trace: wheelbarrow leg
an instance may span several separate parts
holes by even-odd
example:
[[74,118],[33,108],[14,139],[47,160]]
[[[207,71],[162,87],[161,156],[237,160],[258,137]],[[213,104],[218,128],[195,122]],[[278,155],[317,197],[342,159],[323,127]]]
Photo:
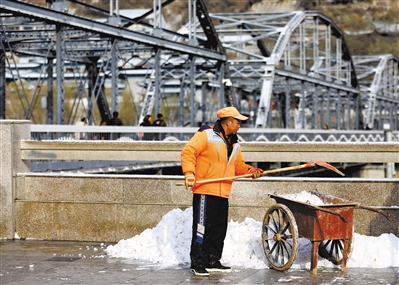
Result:
[[344,241],[344,247],[342,261],[341,267],[341,271],[344,272],[346,271],[346,265],[348,256],[349,242],[349,241],[350,240],[346,239]]
[[311,244],[312,244],[311,255],[311,264],[310,273],[313,274],[317,274],[317,270],[318,256],[318,252],[320,241],[312,241]]

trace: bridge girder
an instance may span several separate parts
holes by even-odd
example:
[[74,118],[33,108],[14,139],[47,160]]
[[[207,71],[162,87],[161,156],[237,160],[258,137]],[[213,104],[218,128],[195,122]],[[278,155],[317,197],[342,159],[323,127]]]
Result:
[[[399,91],[399,59],[391,54],[387,54],[385,55],[361,56],[355,56],[353,57],[362,95],[362,100],[365,106],[364,126],[368,125],[372,129],[377,122],[379,128],[381,128],[383,121],[389,123],[391,128],[397,129],[398,125],[398,121],[397,117],[398,113]],[[382,119],[379,110],[382,110],[389,113],[389,116]]]
[[[148,62],[160,51],[164,54],[182,54],[194,57],[214,60],[216,66],[223,65],[227,58],[221,45],[215,48],[213,40],[215,36],[208,35],[208,40],[198,41],[194,44],[189,42],[188,38],[183,35],[165,30],[159,27],[149,27],[150,32],[139,32],[127,29],[120,23],[120,17],[130,23],[140,22],[140,19],[129,19],[125,17],[113,16],[109,17],[108,24],[67,14],[67,7],[63,1],[53,3],[54,9],[50,9],[25,3],[5,0],[0,3],[0,11],[5,18],[1,18],[2,40],[7,44],[2,46],[4,54],[34,55],[43,57],[49,60],[55,58],[63,62],[67,60],[71,62],[89,64],[95,63],[98,59],[103,58],[109,62],[97,68],[111,70],[107,72],[110,77],[117,77],[119,67],[114,63],[116,57],[122,60],[135,57],[143,58],[143,62]],[[91,97],[96,97],[97,102],[106,101],[105,94],[99,90],[104,81],[102,72],[96,72],[99,77],[95,78],[95,85],[91,89],[97,92]],[[37,99],[28,99],[24,90],[21,101],[28,107],[24,108],[27,117],[34,120],[32,109],[33,100],[37,103]],[[211,28],[213,24],[206,22],[206,9],[201,0],[197,2],[204,26]],[[64,76],[58,73],[57,78],[59,87],[63,82]],[[113,90],[112,95],[117,92],[114,78],[112,82]],[[84,78],[90,77],[85,70],[79,77]],[[109,110],[105,110],[101,116],[105,117],[109,116]],[[79,88],[87,83],[82,81],[77,84]],[[160,5],[163,6],[174,1],[169,0]],[[59,48],[59,41],[54,39],[61,39],[63,46]],[[71,1],[80,5],[88,5],[75,1]],[[9,76],[14,80],[14,75],[10,73]],[[16,70],[17,78],[21,75]],[[58,51],[64,53],[59,57]],[[21,26],[27,29],[19,30]],[[104,104],[103,108],[109,109]],[[171,35],[175,38],[170,40]],[[157,0],[157,4],[162,2]],[[39,79],[43,78],[40,74]]]
[[[339,92],[344,91],[355,101],[359,93],[355,70],[348,47],[346,45],[343,34],[330,19],[320,13],[312,11],[297,11],[289,13],[244,13],[210,14],[215,23],[215,28],[227,52],[232,72],[233,86],[236,73],[243,76],[240,80],[236,78],[245,90],[245,75],[258,79],[259,85],[255,92],[259,92],[259,98],[255,127],[271,127],[272,123],[267,121],[271,118],[273,96],[286,90],[280,90],[275,82],[275,77],[296,78],[303,82],[311,83],[317,86],[326,86]],[[197,36],[201,37],[201,28],[196,31]],[[289,112],[290,105],[285,113]]]
[[[193,125],[193,112],[200,110],[207,113],[201,122],[212,120],[215,109],[228,97],[227,105],[234,105],[251,115],[254,127],[281,127],[292,128],[288,121],[295,105],[302,127],[306,127],[306,116],[311,118],[311,128],[321,128],[324,123],[338,129],[361,128],[361,121],[373,125],[375,113],[385,105],[394,110],[399,105],[397,84],[398,60],[390,55],[377,56],[372,58],[351,56],[343,34],[331,20],[322,14],[312,11],[297,11],[289,13],[242,13],[208,14],[202,1],[196,0],[197,18],[195,23],[189,23],[177,32],[164,31],[159,34],[154,28],[152,35],[127,30],[123,27],[85,19],[64,13],[24,3],[4,0],[0,5],[1,12],[5,15],[1,23],[4,32],[1,38],[8,43],[2,50],[20,54],[37,55],[50,59],[56,58],[55,46],[56,26],[62,26],[65,43],[63,58],[86,64],[92,64],[101,58],[108,58],[112,52],[111,41],[117,40],[117,58],[142,58],[141,66],[133,66],[135,70],[142,71],[142,66],[148,65],[143,85],[148,91],[159,83],[154,92],[161,94],[151,98],[162,98],[162,89],[173,81],[180,89],[180,100],[186,101],[177,108],[195,104],[201,105],[192,112],[190,120]],[[41,29],[20,31],[6,28],[22,24]],[[253,99],[257,106],[248,108],[241,104],[243,97]],[[201,87],[202,99],[191,99]],[[129,76],[122,68],[113,73]],[[112,63],[106,62],[100,67],[108,70]],[[214,96],[229,89],[228,96]],[[153,77],[155,68],[159,69],[158,78]],[[157,62],[156,58],[157,50],[162,51]],[[152,110],[142,109],[141,116]],[[27,113],[32,114],[31,107],[28,103]],[[311,109],[311,115],[306,115],[305,109]],[[190,86],[190,82],[198,83],[196,87]],[[130,23],[138,20],[125,18]],[[189,103],[185,98],[188,93],[190,98]],[[151,109],[154,102],[147,102]],[[231,81],[232,85],[225,85],[226,81]],[[361,119],[365,108],[365,119]],[[113,71],[109,70],[107,75],[112,75]],[[103,72],[98,72],[98,76],[103,76]],[[155,84],[149,87],[150,80]],[[96,85],[92,90],[99,90]],[[83,81],[77,85],[85,85]]]

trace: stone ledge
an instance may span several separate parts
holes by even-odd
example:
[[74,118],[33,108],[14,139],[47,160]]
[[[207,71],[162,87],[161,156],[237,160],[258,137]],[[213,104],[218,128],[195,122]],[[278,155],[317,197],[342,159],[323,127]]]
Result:
[[[128,160],[151,161],[180,161],[180,154],[182,149],[186,142],[132,141],[133,142],[116,141],[39,141],[21,140],[21,160]],[[399,143],[322,143],[274,142],[276,143],[260,142],[254,143],[242,143],[242,149],[245,160],[251,162],[307,162],[317,160],[342,163],[345,162],[384,163],[389,162],[399,162]]]

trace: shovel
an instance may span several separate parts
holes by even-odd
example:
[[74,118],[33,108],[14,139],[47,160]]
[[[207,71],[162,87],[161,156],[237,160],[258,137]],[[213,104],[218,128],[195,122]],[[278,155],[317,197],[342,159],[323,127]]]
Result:
[[[313,167],[317,165],[331,170],[341,175],[341,176],[345,176],[343,173],[336,168],[329,164],[325,162],[319,161],[314,161],[295,166],[269,170],[265,170],[261,176],[263,176],[269,174],[289,171],[302,169],[309,168]],[[247,174],[234,176],[218,178],[208,179],[196,181],[195,184],[199,184],[216,182],[220,181],[233,180],[240,178],[247,178],[252,177],[253,173],[249,173]],[[186,184],[184,183],[176,183],[176,186],[183,186]]]

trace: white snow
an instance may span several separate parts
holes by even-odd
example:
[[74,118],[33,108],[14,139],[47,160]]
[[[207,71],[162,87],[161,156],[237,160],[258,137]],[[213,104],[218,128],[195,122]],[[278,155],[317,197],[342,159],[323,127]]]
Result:
[[[108,257],[137,259],[148,261],[163,267],[181,265],[190,266],[189,252],[191,239],[192,207],[185,210],[175,209],[164,215],[162,219],[154,228],[145,230],[141,234],[125,240],[121,240],[117,244],[107,246],[106,251]],[[222,259],[222,263],[233,267],[252,268],[258,269],[269,268],[269,266],[262,247],[261,236],[262,223],[251,218],[247,218],[241,223],[230,221],[228,227]],[[386,233],[376,237],[360,235],[355,232],[352,241],[352,249],[347,264],[347,268],[378,268],[399,267],[399,239],[395,235]],[[301,237],[296,259],[291,268],[296,269],[309,269],[311,256],[311,242]],[[313,197],[309,197],[309,193],[304,191],[294,196],[285,195],[287,198],[303,202],[308,201],[312,204],[319,205],[324,204],[320,201],[315,201]],[[319,257],[318,266],[335,267],[333,263]]]
[[322,205],[324,204],[322,200],[317,196],[305,191],[301,191],[303,192],[293,194],[279,195],[288,199],[302,202],[307,203],[314,205]]

